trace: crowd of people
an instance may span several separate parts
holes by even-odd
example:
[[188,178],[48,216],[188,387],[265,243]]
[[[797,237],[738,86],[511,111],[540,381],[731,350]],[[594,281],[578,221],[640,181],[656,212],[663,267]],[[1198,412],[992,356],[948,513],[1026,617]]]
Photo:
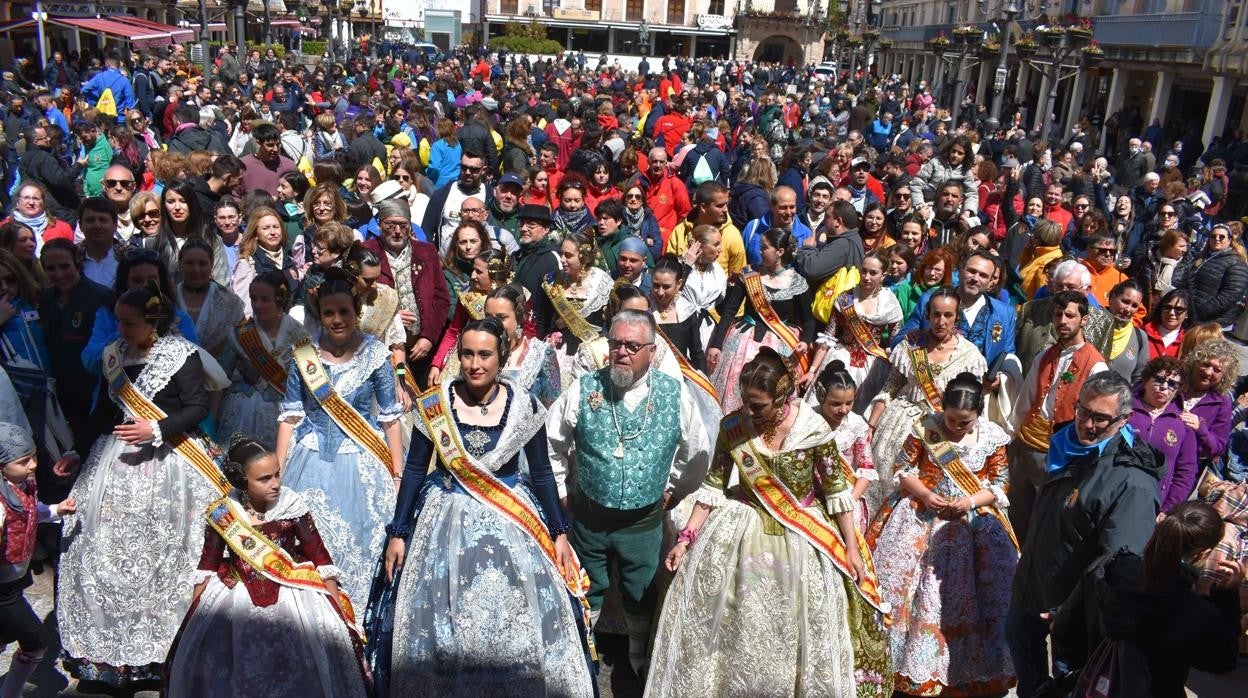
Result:
[[[311,66],[224,48],[204,76],[179,47],[70,65],[59,52],[30,84],[4,83],[4,218],[0,223],[0,524],[0,643],[18,643],[0,697],[13,698],[54,646],[80,690],[121,695],[158,685],[167,696],[597,695],[600,636],[626,635],[627,664],[648,695],[960,696],[1067,695],[1089,685],[1129,686],[1109,695],[1181,696],[1190,669],[1233,670],[1248,629],[1248,380],[1248,270],[1243,221],[1228,219],[1227,143],[1200,152],[1122,117],[1099,145],[1085,122],[1055,140],[975,113],[954,124],[924,84],[868,73],[821,81],[797,67],[664,59],[639,70],[460,50],[434,60],[398,51]],[[22,595],[34,575],[54,568],[56,640]]]

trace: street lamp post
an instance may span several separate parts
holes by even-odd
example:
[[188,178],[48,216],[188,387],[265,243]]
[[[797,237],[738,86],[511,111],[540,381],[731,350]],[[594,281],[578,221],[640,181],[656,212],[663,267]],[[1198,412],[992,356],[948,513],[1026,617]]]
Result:
[[263,12],[263,36],[266,49],[272,46],[273,42],[269,0],[262,0]]
[[1005,22],[1002,33],[1000,56],[994,79],[994,93],[990,117],[1000,124],[1005,85],[1008,74],[1008,54],[1010,49],[1011,33],[1011,26],[1014,19],[1021,11],[1016,0],[1008,0],[1001,10],[1005,17]]

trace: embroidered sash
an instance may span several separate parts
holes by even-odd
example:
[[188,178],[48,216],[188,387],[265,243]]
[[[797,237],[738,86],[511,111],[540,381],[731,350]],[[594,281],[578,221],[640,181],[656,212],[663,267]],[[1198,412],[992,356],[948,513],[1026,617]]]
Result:
[[373,335],[384,342],[387,331],[398,309],[398,294],[384,285],[375,287],[376,293],[373,302],[365,308],[360,325],[361,331]]
[[234,553],[265,578],[287,588],[310,590],[330,597],[345,622],[353,629],[360,632],[350,600],[339,588],[336,598],[330,591],[314,564],[309,561],[296,563],[289,553],[258,530],[249,522],[246,514],[234,499],[223,497],[210,504],[204,516],[213,530],[217,532]]
[[486,295],[475,291],[465,291],[460,293],[459,297],[461,305],[472,319],[477,320],[484,318],[484,304],[486,299]]
[[716,390],[707,377],[692,366],[684,355],[656,322],[657,333],[667,344],[672,353],[675,357],[684,377],[697,386],[711,397],[718,404],[719,398]]
[[565,295],[563,286],[553,282],[544,280],[542,285],[554,309],[569,331],[584,343],[599,336],[601,329],[593,325],[580,315],[572,301]]
[[287,375],[286,368],[265,348],[254,320],[244,320],[235,328],[235,335],[248,361],[268,384],[281,395],[285,396]]
[[837,309],[844,319],[848,328],[855,339],[864,351],[886,361],[889,357],[887,352],[877,341],[867,324],[857,313],[853,295],[850,291],[839,295],[837,302]]
[[915,374],[915,378],[923,392],[930,409],[935,412],[939,412],[942,407],[942,392],[937,388],[935,376],[929,361],[927,351],[920,345],[915,345],[909,351],[912,364]]
[[764,290],[761,277],[757,272],[744,272],[742,278],[746,292],[755,310],[766,325],[793,353],[793,357],[803,372],[809,370],[809,358],[803,354],[798,354],[796,350],[800,343],[799,339],[789,327],[781,320],[768,299]]
[[[958,455],[955,448],[936,431],[921,428],[924,442],[932,461],[943,469],[950,477],[964,496],[971,497],[983,488],[981,482],[969,469]],[[999,521],[1016,549],[1020,550],[1020,544],[1008,519],[996,505],[986,505],[975,510],[981,514],[991,515]]]
[[376,433],[366,419],[335,391],[317,352],[309,339],[305,339],[294,346],[293,352],[296,365],[306,386],[320,405],[341,429],[367,453],[377,459],[387,470],[391,470],[390,454],[386,443]]
[[[116,397],[123,404],[128,415],[136,420],[158,421],[168,416],[163,410],[139,391],[129,379],[123,367],[119,347],[122,340],[116,340],[105,348],[102,356],[104,372],[110,394]],[[196,470],[223,496],[232,490],[212,458],[200,443],[184,434],[164,435],[164,440],[178,453],[189,461]]]
[[[731,457],[738,470],[743,487],[749,490],[770,516],[790,531],[800,536],[828,559],[848,578],[852,578],[846,552],[846,545],[839,532],[826,520],[805,508],[780,479],[767,470],[766,458],[754,448],[749,429],[741,411],[737,411],[725,418],[720,427]],[[856,544],[867,573],[856,586],[866,601],[883,614],[885,623],[890,624],[888,604],[882,600],[870,552],[861,533],[856,531]]]
[[590,621],[588,600],[589,578],[573,552],[573,563],[576,569],[574,581],[570,581],[559,571],[554,542],[538,513],[505,484],[488,471],[472,462],[462,444],[461,436],[451,417],[451,409],[444,390],[440,387],[434,387],[419,396],[419,414],[442,463],[468,494],[485,506],[493,510],[528,534],[537,544],[564,583],[567,589],[581,604],[586,639],[591,656],[596,662],[597,656]]

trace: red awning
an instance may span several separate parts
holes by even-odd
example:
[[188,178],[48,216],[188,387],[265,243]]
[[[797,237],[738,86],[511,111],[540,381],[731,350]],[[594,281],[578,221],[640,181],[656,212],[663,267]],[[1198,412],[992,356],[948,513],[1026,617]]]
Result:
[[106,18],[79,18],[49,17],[49,23],[100,33],[127,40],[136,48],[143,48],[168,45],[172,43],[192,40],[194,31],[125,16],[115,16]]
[[270,21],[270,26],[275,27],[282,27],[297,28],[301,26],[301,23],[296,19],[279,19]]

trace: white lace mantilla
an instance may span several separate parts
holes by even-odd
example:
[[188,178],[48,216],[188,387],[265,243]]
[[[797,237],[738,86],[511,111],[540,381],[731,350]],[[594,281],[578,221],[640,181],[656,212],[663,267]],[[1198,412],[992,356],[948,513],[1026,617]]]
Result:
[[[154,400],[155,396],[164,389],[189,356],[198,352],[200,348],[179,335],[170,335],[158,338],[148,352],[144,366],[137,378],[133,381],[133,385],[139,392],[150,400]],[[124,342],[118,341],[117,350],[119,355],[124,356],[127,348]],[[114,401],[124,410],[124,406],[116,396],[112,396]]]
[[332,367],[335,372],[334,390],[346,400],[350,400],[350,396],[368,380],[376,369],[389,363],[391,353],[375,336],[366,334],[362,342],[355,352],[352,359],[345,364],[332,364],[325,359],[320,347],[320,332],[314,335],[312,340],[317,352],[327,369]]
[[791,299],[807,291],[809,287],[805,278],[792,269],[785,269],[774,277],[772,277],[773,281],[785,283],[781,286],[772,286],[765,282],[762,284],[765,294],[769,301],[781,301]]
[[546,362],[550,347],[543,340],[530,338],[528,342],[527,351],[520,365],[506,369],[507,377],[513,384],[527,388],[533,386]]
[[[512,459],[545,424],[546,410],[525,388],[506,378],[500,378],[499,383],[511,390],[510,403],[507,413],[503,417],[501,423],[506,427],[494,448],[478,458],[469,453],[464,454],[477,466],[492,472],[496,472]],[[416,426],[419,431],[432,440],[423,419],[416,419]],[[448,378],[442,385],[442,391],[450,390],[453,383],[458,378]]]

